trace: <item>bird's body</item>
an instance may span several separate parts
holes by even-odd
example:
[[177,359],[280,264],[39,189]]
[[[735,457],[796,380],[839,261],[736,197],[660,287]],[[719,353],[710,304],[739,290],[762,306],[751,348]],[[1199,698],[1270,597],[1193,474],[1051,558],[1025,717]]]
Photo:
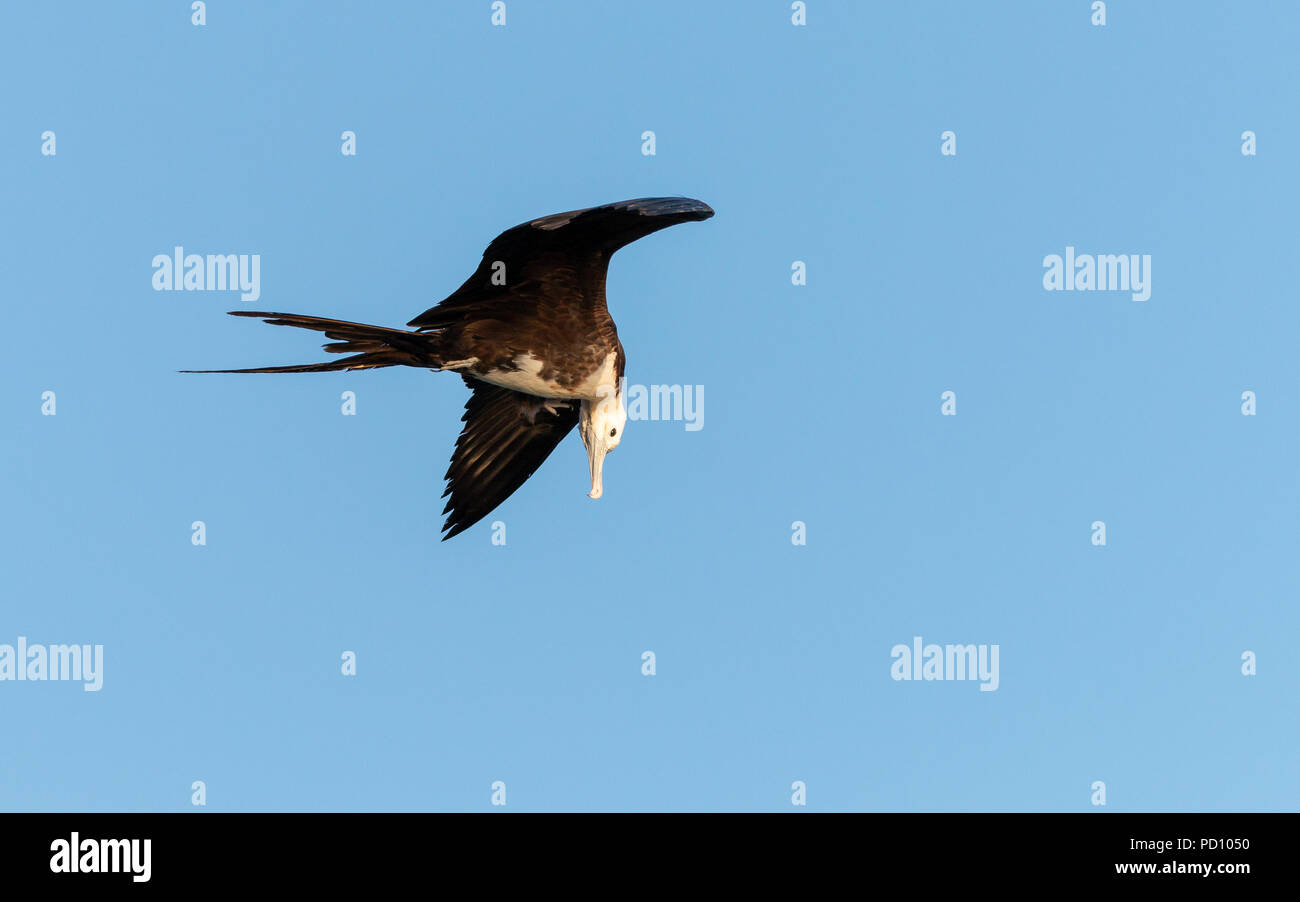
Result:
[[588,451],[593,497],[601,497],[603,456],[619,444],[626,419],[622,388],[626,357],[606,305],[605,278],[610,257],[616,250],[643,236],[678,223],[710,218],[714,213],[705,203],[687,198],[646,198],[548,216],[506,230],[489,245],[476,272],[453,294],[407,323],[414,331],[292,314],[240,311],[233,315],[262,317],[269,323],[318,330],[331,340],[324,350],[349,355],[327,363],[202,372],[285,373],[365,369],[399,365],[457,372],[473,391],[463,418],[465,423],[447,474],[445,540],[474,524],[516,491],[576,424]]

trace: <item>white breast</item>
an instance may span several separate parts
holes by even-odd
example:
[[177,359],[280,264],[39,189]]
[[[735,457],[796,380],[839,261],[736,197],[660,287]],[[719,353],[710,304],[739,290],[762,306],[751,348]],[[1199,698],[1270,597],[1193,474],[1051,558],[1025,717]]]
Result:
[[543,398],[599,399],[602,395],[598,388],[604,384],[612,388],[615,384],[615,352],[610,352],[601,367],[591,374],[587,379],[571,388],[564,388],[552,379],[543,379],[540,375],[545,363],[529,354],[518,354],[514,360],[517,369],[512,371],[494,370],[485,374],[476,374],[481,380],[510,389]]

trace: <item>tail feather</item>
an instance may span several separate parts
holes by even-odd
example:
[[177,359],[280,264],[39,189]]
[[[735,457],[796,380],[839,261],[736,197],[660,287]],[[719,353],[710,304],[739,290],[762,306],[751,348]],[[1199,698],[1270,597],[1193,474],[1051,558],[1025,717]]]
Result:
[[231,311],[230,316],[261,317],[269,324],[302,328],[321,332],[333,342],[323,345],[324,350],[331,353],[350,353],[348,357],[333,361],[311,364],[216,370],[183,370],[184,373],[303,373],[369,369],[400,365],[424,368],[439,368],[442,360],[436,349],[437,335],[304,315],[251,311]]

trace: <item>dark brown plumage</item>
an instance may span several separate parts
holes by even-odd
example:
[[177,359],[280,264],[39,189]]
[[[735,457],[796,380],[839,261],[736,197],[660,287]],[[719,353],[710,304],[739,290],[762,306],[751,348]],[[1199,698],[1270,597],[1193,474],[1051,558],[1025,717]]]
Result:
[[572,401],[556,402],[548,410],[541,399],[466,377],[465,381],[472,391],[462,419],[466,425],[457,440],[451,463],[444,477],[448,483],[442,497],[450,497],[443,511],[448,517],[443,528],[445,541],[472,526],[502,503],[529,478],[578,422],[578,402]]
[[705,203],[687,198],[646,198],[542,217],[507,230],[490,243],[476,271],[450,296],[410,321],[411,331],[295,314],[239,311],[231,315],[263,317],[267,323],[320,331],[330,340],[323,348],[344,358],[315,364],[185,372],[260,373],[298,373],[364,369],[399,365],[459,372],[472,391],[463,419],[465,424],[447,472],[445,540],[477,523],[521,486],[576,424],[586,404],[596,403],[593,381],[624,376],[625,354],[606,306],[605,281],[610,256],[626,244],[671,225],[710,218],[714,213]]

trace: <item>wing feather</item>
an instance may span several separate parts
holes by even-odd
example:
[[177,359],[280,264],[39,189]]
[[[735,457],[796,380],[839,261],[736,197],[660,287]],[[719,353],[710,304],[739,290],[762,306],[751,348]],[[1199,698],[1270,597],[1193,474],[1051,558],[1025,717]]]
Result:
[[[578,299],[603,306],[603,283],[609,258],[618,249],[649,234],[682,222],[705,220],[715,212],[701,201],[680,196],[636,199],[542,217],[504,231],[489,244],[477,269],[454,294],[410,321],[409,326],[422,330],[445,328],[469,313],[480,314],[486,309],[510,308],[542,298],[558,298],[571,303]],[[505,283],[498,278],[500,264],[504,264]]]
[[577,403],[552,402],[556,412],[549,412],[540,398],[466,378],[472,392],[462,419],[465,425],[459,437],[446,475],[447,487],[443,497],[449,497],[444,512],[448,515],[443,527],[445,541],[469,528],[490,513],[508,498],[532,475],[578,422]]

